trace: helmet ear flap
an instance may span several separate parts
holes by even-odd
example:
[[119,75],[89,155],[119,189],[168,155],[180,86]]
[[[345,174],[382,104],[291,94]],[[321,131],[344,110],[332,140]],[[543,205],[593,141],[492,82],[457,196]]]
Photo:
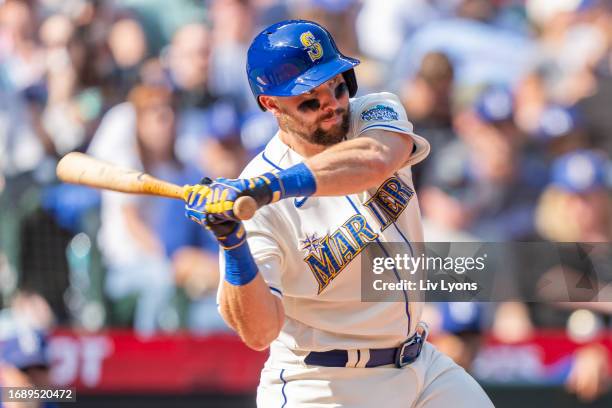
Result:
[[343,76],[348,88],[349,92],[349,97],[353,97],[356,95],[358,88],[356,77],[354,70],[355,69],[350,69],[342,73]]

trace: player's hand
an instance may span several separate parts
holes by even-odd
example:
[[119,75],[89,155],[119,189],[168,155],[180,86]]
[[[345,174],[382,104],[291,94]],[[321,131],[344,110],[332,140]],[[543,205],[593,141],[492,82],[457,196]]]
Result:
[[246,242],[246,232],[242,223],[242,222],[230,220],[221,220],[212,214],[208,214],[206,222],[204,224],[205,228],[213,232],[220,246],[224,249],[230,249],[237,248]]
[[207,215],[211,214],[216,216],[215,220],[230,220],[239,221],[233,210],[235,201],[240,197],[247,196],[254,198],[259,207],[279,200],[281,196],[281,184],[277,176],[272,173],[266,173],[262,175],[248,179],[233,179],[219,178],[214,181],[207,178],[197,185],[185,187],[185,200],[187,204],[187,216],[200,224],[204,224]]
[[215,183],[209,178],[203,178],[200,184],[186,188],[185,199],[187,203],[186,207],[186,216],[195,222],[203,226],[214,234],[222,248],[227,249],[235,248],[243,244],[246,239],[246,233],[241,221],[229,220],[207,211],[207,200],[213,193],[213,187]]

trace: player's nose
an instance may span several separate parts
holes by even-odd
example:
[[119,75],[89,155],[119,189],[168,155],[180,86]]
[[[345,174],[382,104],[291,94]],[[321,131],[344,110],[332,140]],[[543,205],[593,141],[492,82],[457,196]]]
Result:
[[337,110],[340,106],[339,99],[335,96],[334,88],[326,84],[320,88],[322,88],[319,97],[321,104],[321,110],[326,111],[333,111]]

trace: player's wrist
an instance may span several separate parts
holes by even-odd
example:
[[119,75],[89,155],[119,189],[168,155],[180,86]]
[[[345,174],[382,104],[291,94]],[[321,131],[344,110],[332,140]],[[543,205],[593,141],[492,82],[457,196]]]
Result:
[[278,173],[265,173],[259,176],[250,179],[251,186],[249,188],[248,195],[254,198],[260,206],[272,203],[288,197],[307,197],[315,193],[316,189],[316,181],[312,172],[303,162]]
[[251,254],[248,243],[245,241],[241,244],[232,248],[223,250],[223,254],[225,261],[225,270],[224,279],[233,286],[242,286],[248,284],[256,277],[258,270],[255,262]]
[[278,173],[278,178],[282,187],[282,194],[281,198],[294,197],[307,197],[313,195],[316,191],[316,180],[313,173],[304,163],[300,163]]
[[283,198],[284,190],[280,180],[277,174],[271,173],[269,172],[253,178],[248,181],[250,185],[247,191],[248,195],[255,199],[259,207],[278,201]]
[[[222,224],[213,224],[209,223],[206,227],[214,233],[220,246],[225,250],[230,250],[246,244],[246,232],[242,223],[229,221]],[[228,226],[232,229],[228,231]]]

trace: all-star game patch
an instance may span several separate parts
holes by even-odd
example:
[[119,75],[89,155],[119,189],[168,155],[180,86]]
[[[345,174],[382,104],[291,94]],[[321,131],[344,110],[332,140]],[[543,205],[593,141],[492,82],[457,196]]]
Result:
[[365,121],[389,121],[398,120],[398,115],[396,111],[391,107],[379,104],[361,113],[361,119]]

